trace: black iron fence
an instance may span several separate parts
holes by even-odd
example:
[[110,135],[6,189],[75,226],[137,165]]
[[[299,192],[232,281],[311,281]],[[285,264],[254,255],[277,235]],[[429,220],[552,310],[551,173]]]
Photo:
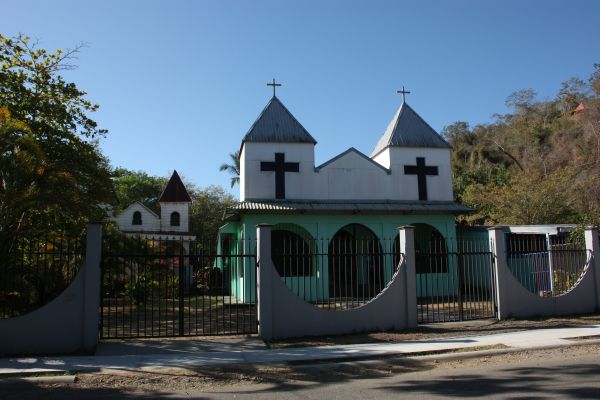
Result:
[[529,291],[543,297],[558,296],[567,292],[574,287],[581,277],[591,257],[591,252],[585,249],[585,244],[572,240],[569,236],[510,234],[507,237],[506,255],[508,266],[515,278]]
[[487,240],[446,239],[442,237],[432,237],[425,240],[416,240],[415,245],[417,296],[417,314],[419,323],[431,323],[470,320],[485,318],[491,318],[495,316],[495,286],[494,271],[495,259]]
[[324,309],[341,310],[356,308],[366,304],[383,291],[392,279],[403,259],[403,255],[399,253],[397,240],[359,239],[348,237],[315,240],[303,238],[288,231],[272,230],[272,258],[275,268],[284,282],[292,292],[307,302]]
[[83,262],[85,246],[85,240],[81,235],[47,234],[43,236],[31,237],[20,237],[0,246],[0,318],[10,318],[22,315],[44,306],[61,293],[72,281]]
[[180,240],[171,240],[167,238],[131,237],[119,235],[105,238],[103,243],[102,272],[101,338],[157,337],[238,334],[257,333],[256,304],[256,264],[255,253],[256,243],[252,241],[229,240],[204,242]]

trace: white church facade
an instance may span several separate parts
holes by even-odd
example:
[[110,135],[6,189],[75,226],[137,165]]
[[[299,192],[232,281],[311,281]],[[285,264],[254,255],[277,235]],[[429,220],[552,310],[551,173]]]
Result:
[[[398,226],[416,225],[416,238],[437,236],[450,240],[456,237],[455,216],[472,210],[453,201],[450,145],[404,101],[377,142],[370,157],[352,147],[322,165],[315,165],[315,140],[275,95],[274,95],[242,140],[240,152],[240,201],[226,212],[226,224],[220,231],[221,239],[254,239],[256,224],[271,224],[274,238],[300,237],[307,243],[323,238],[331,240],[340,237],[358,240],[367,239],[377,241],[381,250],[392,245],[398,233]],[[232,289],[239,298],[251,300],[253,267],[249,266],[247,271],[231,275]],[[332,253],[332,248],[314,249],[320,253]],[[240,251],[251,253],[253,249],[247,248]],[[388,270],[385,275],[391,277],[392,271]],[[294,280],[302,280],[302,276],[295,276]]]

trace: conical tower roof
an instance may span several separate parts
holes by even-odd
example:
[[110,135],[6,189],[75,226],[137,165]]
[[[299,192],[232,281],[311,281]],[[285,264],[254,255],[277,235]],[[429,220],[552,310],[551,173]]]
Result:
[[191,199],[183,183],[176,170],[175,170],[160,197],[158,202],[191,202]]
[[311,143],[316,144],[316,141],[308,132],[296,119],[277,97],[273,96],[249,130],[243,139],[242,144],[245,142],[282,142]]
[[446,140],[445,140],[405,102],[403,102],[373,151],[371,157],[375,156],[388,147],[414,147],[437,148],[452,148]]

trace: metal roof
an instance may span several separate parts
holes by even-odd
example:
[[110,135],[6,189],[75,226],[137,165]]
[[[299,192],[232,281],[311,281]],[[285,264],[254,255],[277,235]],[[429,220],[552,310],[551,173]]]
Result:
[[308,143],[316,144],[316,141],[281,102],[276,96],[273,96],[249,130],[243,139],[242,143],[247,142],[285,142]]
[[476,210],[453,201],[394,201],[356,201],[352,202],[346,201],[265,201],[246,201],[240,202],[227,209],[225,217],[229,219],[233,219],[241,214],[248,212],[253,213],[267,213],[284,214],[311,213],[320,214],[327,213],[358,214],[362,213],[369,214],[380,213],[395,214],[405,214],[422,213],[437,214],[442,213],[465,214]]
[[391,146],[404,147],[448,148],[452,147],[405,102],[403,102],[370,156],[374,157],[386,148]]
[[159,202],[191,202],[191,199],[187,191],[176,170],[175,170],[172,175],[164,190],[159,199]]

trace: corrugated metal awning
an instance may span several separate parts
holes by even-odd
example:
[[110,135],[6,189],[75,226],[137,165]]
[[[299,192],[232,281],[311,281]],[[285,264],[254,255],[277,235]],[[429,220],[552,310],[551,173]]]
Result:
[[227,220],[233,220],[244,214],[263,214],[267,213],[278,214],[393,214],[445,214],[449,213],[457,215],[469,213],[476,210],[455,202],[427,201],[382,201],[378,202],[368,201],[357,201],[353,202],[343,201],[266,201],[248,201],[240,202],[227,209],[225,216]]

